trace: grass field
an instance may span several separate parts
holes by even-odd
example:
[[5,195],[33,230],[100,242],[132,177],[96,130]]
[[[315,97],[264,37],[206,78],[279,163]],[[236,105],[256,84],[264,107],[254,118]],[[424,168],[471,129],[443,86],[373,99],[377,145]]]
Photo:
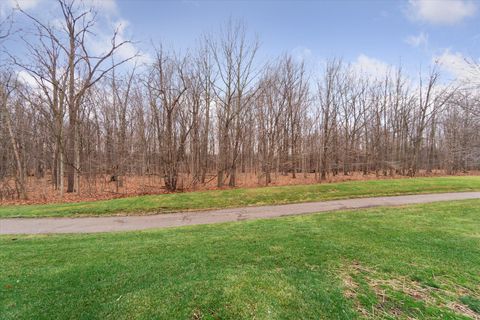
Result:
[[408,194],[471,191],[480,191],[480,176],[465,176],[463,177],[448,177],[378,180],[345,182],[339,183],[242,189],[236,189],[143,196],[102,201],[59,204],[37,205],[0,206],[0,217],[88,216],[122,214],[163,213],[179,211],[214,209],[221,208],[292,203],[329,200],[362,197],[369,197]]
[[85,235],[0,237],[0,319],[351,319],[358,318],[385,319],[464,319],[480,317],[480,199],[391,208],[380,208],[235,223],[189,227],[143,232]]

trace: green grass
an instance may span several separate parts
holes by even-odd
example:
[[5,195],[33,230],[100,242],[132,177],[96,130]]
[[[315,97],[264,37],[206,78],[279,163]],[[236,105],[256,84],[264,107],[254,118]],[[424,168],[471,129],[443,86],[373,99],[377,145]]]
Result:
[[361,317],[375,319],[467,319],[461,312],[477,308],[480,294],[480,199],[391,208],[380,208],[273,219],[138,232],[106,234],[38,236],[0,236],[0,319],[320,319],[353,319]]
[[122,214],[161,213],[192,210],[201,210],[234,207],[280,204],[330,200],[360,197],[367,197],[424,193],[455,192],[480,190],[480,176],[466,176],[464,177],[450,177],[399,179],[360,181],[325,184],[273,187],[247,189],[243,188],[224,190],[142,196],[102,201],[43,205],[0,206],[0,217],[90,216]]
[[469,296],[462,296],[461,298],[460,296],[460,301],[470,308],[473,311],[479,314],[480,314],[480,299],[478,298],[473,297]]

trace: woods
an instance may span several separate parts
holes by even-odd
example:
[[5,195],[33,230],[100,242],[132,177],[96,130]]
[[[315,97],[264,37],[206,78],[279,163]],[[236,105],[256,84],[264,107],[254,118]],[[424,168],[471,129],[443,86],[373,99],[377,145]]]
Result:
[[[200,37],[196,47],[182,53],[155,46],[151,59],[138,64],[137,55],[121,56],[117,52],[130,41],[119,38],[117,29],[112,31],[109,47],[100,54],[92,52],[89,34],[95,26],[96,12],[79,2],[59,0],[56,9],[62,16],[61,22],[46,22],[23,11],[17,12],[27,18],[38,41],[33,43],[19,36],[28,56],[19,56],[9,49],[2,57],[0,84],[0,200],[25,199],[36,189],[53,190],[60,199],[67,193],[95,193],[106,184],[114,186],[113,192],[121,194],[126,180],[134,180],[143,186],[158,185],[170,192],[194,188],[215,181],[218,188],[238,186],[238,174],[249,174],[257,179],[259,185],[270,185],[279,175],[295,179],[300,175],[314,175],[316,181],[324,181],[330,176],[360,174],[417,176],[420,172],[442,171],[450,175],[480,169],[480,114],[479,95],[476,88],[443,80],[436,66],[415,75],[407,75],[400,66],[378,76],[362,72],[338,58],[329,59],[319,70],[288,54],[264,62],[260,57],[260,41],[250,33],[244,24],[230,20],[218,34]],[[20,35],[10,33],[10,23],[1,23],[0,42]],[[18,74],[26,74],[35,81],[26,83]]]

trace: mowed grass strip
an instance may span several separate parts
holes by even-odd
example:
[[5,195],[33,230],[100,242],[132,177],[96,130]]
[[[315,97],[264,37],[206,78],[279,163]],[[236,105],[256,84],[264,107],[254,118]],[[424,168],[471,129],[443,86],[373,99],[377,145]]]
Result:
[[467,319],[479,316],[480,278],[480,199],[392,208],[380,208],[244,222],[127,233],[49,236],[0,236],[0,319],[321,319]]
[[162,213],[235,207],[269,205],[330,200],[338,199],[428,193],[474,191],[480,190],[480,176],[464,176],[462,177],[446,177],[376,180],[344,182],[340,183],[255,188],[243,188],[222,190],[154,195],[132,197],[102,201],[58,204],[36,205],[0,206],[0,217],[49,217],[72,216],[99,216],[104,215]]

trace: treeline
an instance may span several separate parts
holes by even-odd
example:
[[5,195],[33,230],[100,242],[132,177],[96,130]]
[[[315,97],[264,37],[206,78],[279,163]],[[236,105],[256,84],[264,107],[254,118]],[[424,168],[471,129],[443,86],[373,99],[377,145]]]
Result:
[[[0,198],[14,195],[20,198],[28,198],[27,176],[46,177],[61,196],[65,192],[81,192],[81,180],[88,181],[104,174],[121,189],[124,176],[160,175],[166,189],[173,192],[184,187],[179,182],[180,177],[194,187],[215,180],[218,187],[237,185],[237,175],[242,172],[254,172],[266,186],[271,182],[273,174],[296,175],[314,174],[320,182],[330,175],[349,175],[353,173],[415,176],[420,171],[444,170],[448,175],[480,168],[480,118],[479,95],[473,89],[441,81],[436,68],[414,80],[397,67],[375,78],[338,59],[330,59],[319,72],[307,67],[305,63],[286,54],[263,64],[258,59],[259,42],[250,39],[242,23],[228,22],[218,36],[202,37],[197,48],[181,54],[157,47],[148,63],[135,64],[136,56],[120,59],[117,54],[129,41],[120,41],[117,32],[112,34],[111,47],[101,55],[91,53],[88,39],[96,18],[80,3],[60,0],[58,4],[62,25],[45,22],[22,11],[18,12],[30,21],[38,42],[24,42],[28,55],[19,57],[9,52],[2,66],[0,84]],[[27,84],[18,74],[27,74],[32,80]],[[9,36],[4,24],[2,39]]]

